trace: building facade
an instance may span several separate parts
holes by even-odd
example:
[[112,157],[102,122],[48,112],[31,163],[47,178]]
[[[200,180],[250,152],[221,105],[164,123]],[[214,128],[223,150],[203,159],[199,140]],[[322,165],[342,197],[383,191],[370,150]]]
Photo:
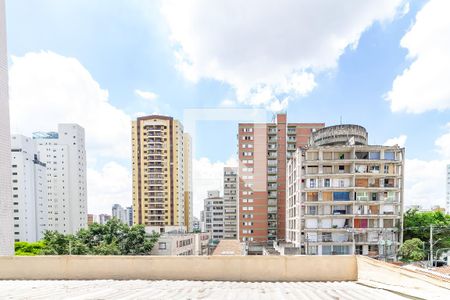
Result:
[[61,233],[68,234],[73,234],[87,226],[87,202],[86,167],[85,133],[83,128],[76,124],[58,124],[58,132],[37,132],[33,134],[33,138],[36,142],[38,146],[38,151],[40,159],[46,164],[47,170],[48,208],[48,230],[55,230]]
[[130,224],[129,213],[128,208],[125,208],[118,204],[114,204],[112,207],[112,218],[116,218],[123,223],[128,225]]
[[171,232],[167,232],[161,235],[151,251],[151,255],[179,256],[190,256],[195,255],[199,256],[204,255],[208,255],[208,245],[210,238],[210,233],[189,233],[173,231]]
[[184,219],[184,224],[189,232],[193,231],[193,197],[192,171],[192,143],[190,135],[188,133],[184,133],[183,147],[184,149],[184,206],[185,210],[184,215],[185,221]]
[[389,146],[367,145],[367,132],[363,127],[354,125],[337,125],[318,130],[312,134],[310,145],[297,150],[293,158],[288,161],[287,184],[288,188],[286,241],[301,249],[301,253],[309,255],[342,254],[359,254],[391,260],[395,258],[396,253],[402,241],[402,228],[404,176],[404,149],[397,146]]
[[11,144],[9,116],[8,83],[7,54],[6,37],[5,0],[0,0],[0,208],[0,255],[14,255],[13,214],[13,209],[11,189]]
[[224,167],[224,194],[223,198],[224,212],[224,239],[237,239],[237,230],[238,226],[237,221],[237,205],[238,201],[237,188],[237,168],[231,167]]
[[128,220],[128,224],[129,226],[133,226],[133,210],[132,206],[128,206],[130,207],[126,207],[126,212]]
[[[175,226],[185,226],[191,215],[192,199],[192,193],[185,194],[185,190],[188,190],[192,182],[191,178],[185,180],[185,176],[191,177],[190,166],[190,155],[185,159],[186,148],[190,148],[190,140],[183,130],[182,124],[171,117],[152,115],[151,116],[141,117],[132,122],[132,148],[133,156],[132,160],[133,178],[133,211],[134,223],[154,227]],[[189,165],[187,172],[185,172],[186,165]],[[184,204],[189,201],[189,206]],[[184,188],[188,183],[188,189]]]
[[14,228],[14,241],[35,242],[42,239],[48,223],[47,183],[46,164],[40,161],[36,143],[33,139],[20,135],[13,135],[11,141],[12,183],[12,195],[14,211],[13,210]]
[[102,225],[106,224],[106,223],[112,219],[111,215],[105,214],[99,214],[98,217],[98,223]]
[[238,233],[240,241],[259,242],[267,242],[285,238],[286,186],[286,160],[292,157],[297,148],[307,145],[311,134],[315,130],[324,127],[324,123],[287,123],[287,114],[278,114],[272,123],[240,123],[238,127],[239,179],[239,229]]
[[220,191],[208,191],[207,199],[204,199],[204,216],[205,232],[211,233],[211,237],[213,241],[217,242],[220,240],[224,239],[224,199],[220,195]]

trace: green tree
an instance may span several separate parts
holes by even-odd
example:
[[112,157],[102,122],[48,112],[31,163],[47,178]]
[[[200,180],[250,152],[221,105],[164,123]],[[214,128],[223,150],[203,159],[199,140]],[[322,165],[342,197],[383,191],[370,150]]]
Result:
[[27,242],[15,242],[15,255],[22,256],[29,256],[40,255],[45,246],[43,242],[39,241],[40,242],[31,242],[33,243]]
[[425,248],[428,252],[430,248],[429,242],[430,238],[430,230],[429,230],[431,223],[433,226],[433,242],[435,243],[433,247],[435,254],[438,249],[450,247],[450,216],[440,211],[420,212],[416,209],[410,209],[404,215],[404,241],[416,238],[425,242]]
[[130,227],[117,219],[113,218],[104,225],[95,223],[85,229],[81,229],[76,235],[64,235],[55,231],[46,231],[43,242],[45,246],[42,253],[48,255],[82,255],[86,254],[95,255],[148,255],[159,238],[158,234],[147,235],[143,225],[137,225]]
[[425,254],[423,250],[424,243],[419,239],[418,238],[414,238],[405,241],[400,248],[399,253],[402,257],[402,260],[407,261],[419,261],[424,259],[425,258]]
[[76,235],[65,235],[56,231],[46,231],[44,234],[43,242],[45,246],[41,254],[48,255],[84,255],[89,253],[88,248]]

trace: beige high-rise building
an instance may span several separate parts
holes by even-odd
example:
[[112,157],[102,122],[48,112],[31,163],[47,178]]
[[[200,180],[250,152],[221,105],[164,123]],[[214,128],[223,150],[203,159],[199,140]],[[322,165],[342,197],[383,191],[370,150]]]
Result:
[[133,181],[133,202],[134,224],[142,224],[153,227],[176,226],[185,226],[189,229],[192,212],[191,163],[190,137],[183,130],[183,126],[179,121],[167,116],[151,115],[138,118],[132,122],[132,143],[133,153],[132,157]]

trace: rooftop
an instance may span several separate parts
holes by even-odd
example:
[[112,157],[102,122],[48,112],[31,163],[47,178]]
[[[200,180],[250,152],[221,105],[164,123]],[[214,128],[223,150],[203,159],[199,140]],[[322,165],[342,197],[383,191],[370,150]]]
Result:
[[450,282],[429,274],[418,272],[365,257],[345,255],[332,256],[217,256],[45,256],[23,257],[16,256],[0,257],[0,299],[246,299],[447,299],[450,292]]
[[408,299],[395,293],[381,289],[369,287],[355,282],[235,282],[211,281],[162,281],[128,280],[122,281],[106,280],[84,281],[64,281],[0,281],[0,299],[7,299],[103,299],[368,299]]

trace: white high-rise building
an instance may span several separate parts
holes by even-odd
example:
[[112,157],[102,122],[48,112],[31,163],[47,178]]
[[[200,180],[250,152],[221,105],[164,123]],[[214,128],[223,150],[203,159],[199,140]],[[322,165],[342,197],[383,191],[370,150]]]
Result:
[[130,223],[130,217],[128,208],[125,208],[118,204],[114,204],[112,207],[112,217],[115,218],[116,218],[123,223],[129,225]]
[[11,162],[10,133],[9,114],[8,91],[8,77],[7,64],[6,41],[6,32],[5,9],[4,0],[0,0],[0,255],[14,255],[13,218],[13,207],[11,199]]
[[46,164],[40,161],[35,140],[21,135],[13,135],[11,141],[12,181],[12,192],[14,212],[13,216],[14,220],[14,237],[15,241],[19,241],[34,242],[43,238],[43,234],[47,228],[48,218],[47,187]]
[[450,164],[448,164],[447,167],[447,174],[446,187],[447,185],[446,192],[446,211],[449,215],[450,213]]
[[211,233],[212,239],[216,241],[224,239],[224,199],[220,195],[220,191],[208,191],[208,198],[204,199],[204,213],[205,231]]
[[129,226],[133,226],[133,210],[132,206],[126,208],[126,212],[128,219],[128,224]]
[[66,234],[72,234],[87,226],[87,202],[86,169],[85,134],[83,128],[76,124],[58,124],[58,132],[38,132],[33,134],[33,138],[37,141],[40,158],[47,164],[48,202],[48,230],[54,230]]

